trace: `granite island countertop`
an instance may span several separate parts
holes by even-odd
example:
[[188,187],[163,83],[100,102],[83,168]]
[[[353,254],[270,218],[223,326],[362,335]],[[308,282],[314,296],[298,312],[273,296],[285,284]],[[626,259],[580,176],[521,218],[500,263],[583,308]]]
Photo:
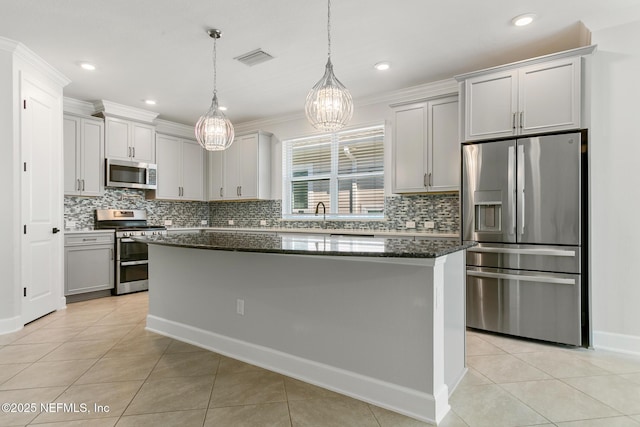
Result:
[[411,258],[434,258],[475,246],[475,242],[461,242],[456,239],[433,239],[417,240],[413,238],[375,237],[347,236],[323,236],[319,235],[293,234],[282,235],[244,232],[209,232],[205,233],[182,233],[163,235],[137,237],[133,239],[156,245],[230,251],[288,254],[340,256]]

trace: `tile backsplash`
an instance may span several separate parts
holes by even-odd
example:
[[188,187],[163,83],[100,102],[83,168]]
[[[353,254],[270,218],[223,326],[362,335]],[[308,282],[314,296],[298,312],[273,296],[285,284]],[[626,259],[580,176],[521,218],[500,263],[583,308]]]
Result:
[[261,220],[266,221],[266,227],[295,228],[318,228],[390,231],[397,231],[406,230],[406,221],[415,221],[416,231],[425,231],[424,221],[433,221],[435,226],[433,232],[458,233],[460,229],[459,208],[459,198],[457,193],[441,193],[443,194],[423,195],[395,196],[385,198],[385,219],[365,221],[348,221],[294,220],[281,218],[281,200],[234,202],[211,202],[210,207],[210,225],[218,227],[229,227],[229,219],[234,221],[234,227],[247,227],[251,228],[264,227],[259,224]]
[[94,229],[94,210],[99,209],[142,209],[147,211],[149,225],[164,225],[164,220],[172,220],[172,227],[201,227],[201,220],[209,220],[209,202],[191,202],[156,200],[145,200],[145,190],[107,188],[102,196],[96,197],[65,196],[64,205],[65,229],[69,221],[75,221],[76,225],[72,229]]
[[[201,227],[201,220],[207,220],[211,227],[229,227],[229,219],[234,221],[233,227],[262,228],[268,227],[291,228],[320,228],[389,231],[406,231],[406,221],[415,221],[416,231],[432,231],[450,233],[458,233],[460,229],[459,198],[457,193],[447,193],[428,195],[393,196],[385,198],[385,219],[366,221],[345,221],[285,220],[281,218],[281,200],[222,202],[191,202],[156,200],[146,200],[144,190],[107,188],[101,197],[65,196],[64,205],[65,224],[76,222],[74,227],[64,226],[68,229],[94,229],[94,210],[99,209],[143,209],[147,211],[149,225],[163,225],[165,220],[172,220],[172,227]],[[435,226],[434,230],[425,230],[424,221],[433,221]],[[261,221],[265,221],[267,225],[261,225]]]

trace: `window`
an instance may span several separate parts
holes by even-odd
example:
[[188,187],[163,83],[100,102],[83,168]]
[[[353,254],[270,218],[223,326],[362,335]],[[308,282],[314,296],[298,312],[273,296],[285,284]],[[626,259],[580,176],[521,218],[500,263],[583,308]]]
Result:
[[325,205],[327,218],[382,218],[384,206],[384,125],[370,127],[284,141],[283,146],[283,217],[288,218],[301,218],[313,216],[317,205],[321,202]]

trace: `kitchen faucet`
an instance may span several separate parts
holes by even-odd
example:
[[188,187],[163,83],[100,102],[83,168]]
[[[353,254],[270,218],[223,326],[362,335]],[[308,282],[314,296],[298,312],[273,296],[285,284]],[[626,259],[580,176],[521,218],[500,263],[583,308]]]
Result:
[[315,210],[315,215],[317,216],[319,212],[319,206],[322,205],[323,209],[323,221],[327,220],[326,219],[326,208],[325,204],[321,201],[317,203]]

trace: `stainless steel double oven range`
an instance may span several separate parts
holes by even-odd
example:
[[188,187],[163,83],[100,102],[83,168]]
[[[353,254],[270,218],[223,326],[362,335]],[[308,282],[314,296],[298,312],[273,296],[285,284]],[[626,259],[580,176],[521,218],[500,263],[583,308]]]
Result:
[[100,209],[95,211],[95,219],[96,229],[115,229],[115,251],[116,255],[115,266],[115,276],[116,280],[113,293],[117,295],[146,290],[149,286],[148,275],[148,248],[146,243],[136,241],[131,238],[135,236],[166,234],[166,228],[161,226],[148,226],[147,221],[147,215],[145,210],[132,210]]
[[577,346],[589,346],[589,312],[587,266],[587,132],[580,132],[553,134],[467,144],[462,147],[462,218],[463,240],[476,240],[480,244],[467,251],[467,327]]

